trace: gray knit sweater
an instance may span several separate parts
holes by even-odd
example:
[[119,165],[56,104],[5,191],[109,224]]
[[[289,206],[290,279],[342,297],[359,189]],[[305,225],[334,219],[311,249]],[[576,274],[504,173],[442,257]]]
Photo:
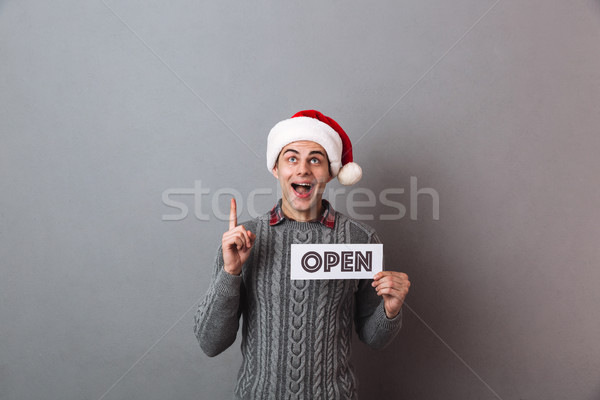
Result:
[[285,219],[273,227],[269,223],[269,213],[241,224],[258,235],[240,276],[231,275],[224,271],[221,246],[217,251],[212,282],[195,316],[195,334],[203,351],[211,357],[221,353],[234,342],[239,326],[239,316],[243,315],[242,341],[241,348],[243,359],[234,393],[237,399],[357,399],[357,382],[350,362],[353,321],[360,340],[375,348],[381,348],[390,343],[401,327],[402,312],[392,320],[386,317],[381,298],[377,296],[370,280],[328,280],[290,281],[290,255],[292,243],[380,243],[378,236],[372,228],[336,211],[334,229],[317,222],[301,222]]

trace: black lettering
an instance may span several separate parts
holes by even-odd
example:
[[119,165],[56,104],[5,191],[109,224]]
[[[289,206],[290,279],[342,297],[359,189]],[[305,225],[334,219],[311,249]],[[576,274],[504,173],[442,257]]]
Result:
[[339,263],[340,259],[340,257],[338,253],[325,251],[324,254],[324,272],[330,272],[331,268],[331,267],[335,266]]
[[[313,273],[317,271],[321,268],[322,264],[322,259],[320,255],[316,252],[315,251],[311,251],[304,254],[301,260],[301,264],[303,269],[309,273]],[[315,259],[316,261],[314,265],[309,265],[308,260],[310,259]]]
[[341,271],[346,272],[351,272],[353,271],[352,258],[352,251],[342,251],[341,254],[342,261],[341,264]]
[[362,267],[366,271],[372,271],[372,251],[366,251],[366,256],[362,256],[364,255],[359,251],[355,251],[355,271],[360,271]]

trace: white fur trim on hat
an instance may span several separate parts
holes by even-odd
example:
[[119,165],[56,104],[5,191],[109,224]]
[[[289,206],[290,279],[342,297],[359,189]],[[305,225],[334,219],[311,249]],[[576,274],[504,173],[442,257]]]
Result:
[[352,185],[356,183],[361,179],[362,175],[362,169],[357,163],[353,162],[349,162],[342,167],[339,172],[337,178],[340,183],[344,185]]
[[267,151],[266,157],[268,170],[271,171],[274,167],[280,152],[288,144],[297,141],[306,140],[315,142],[321,145],[327,153],[330,164],[332,176],[336,177],[341,167],[341,159],[343,146],[342,141],[338,133],[329,125],[314,118],[300,116],[281,121],[272,128],[268,136]]

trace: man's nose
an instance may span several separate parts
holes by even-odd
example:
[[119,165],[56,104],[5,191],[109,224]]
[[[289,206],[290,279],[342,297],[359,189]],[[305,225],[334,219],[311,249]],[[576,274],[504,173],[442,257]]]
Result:
[[297,174],[302,175],[306,175],[310,173],[311,171],[307,162],[300,162],[299,164],[298,162]]

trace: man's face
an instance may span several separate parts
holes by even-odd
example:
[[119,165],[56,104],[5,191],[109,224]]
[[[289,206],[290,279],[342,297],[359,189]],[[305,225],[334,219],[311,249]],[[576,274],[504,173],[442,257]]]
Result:
[[315,218],[320,206],[323,192],[327,184],[332,178],[329,172],[329,163],[325,149],[316,142],[308,141],[296,141],[287,145],[281,150],[276,164],[272,171],[274,176],[279,180],[282,192],[282,207],[285,214],[297,220],[305,220]]

